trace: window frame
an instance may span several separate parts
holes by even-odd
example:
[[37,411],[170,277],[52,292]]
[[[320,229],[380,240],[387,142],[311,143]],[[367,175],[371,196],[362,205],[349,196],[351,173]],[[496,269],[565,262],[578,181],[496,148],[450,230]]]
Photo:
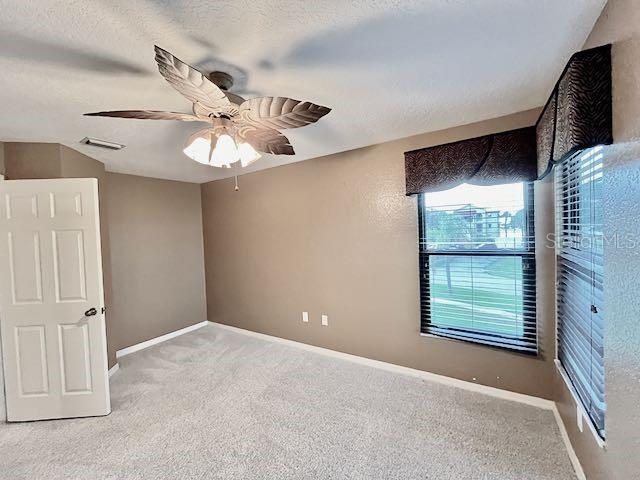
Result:
[[[524,249],[513,249],[465,251],[427,250],[427,244],[424,197],[429,194],[421,193],[417,195],[418,209],[419,258],[420,316],[420,335],[425,336],[431,336],[456,340],[506,350],[531,356],[537,356],[539,349],[537,334],[537,311],[534,206],[534,191],[533,182],[523,182],[523,198],[526,217],[526,230],[523,234],[523,238],[527,239]],[[521,257],[523,269],[523,310],[528,310],[532,319],[533,330],[525,331],[522,336],[513,336],[469,329],[449,327],[439,327],[430,320],[430,306],[431,300],[430,291],[429,256],[476,256]],[[525,278],[528,283],[525,288]]]

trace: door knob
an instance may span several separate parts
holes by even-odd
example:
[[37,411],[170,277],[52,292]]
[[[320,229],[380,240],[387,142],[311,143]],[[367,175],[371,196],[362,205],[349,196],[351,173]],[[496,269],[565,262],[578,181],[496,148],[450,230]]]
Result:
[[87,317],[96,315],[97,313],[97,312],[96,308],[90,308],[89,310],[85,311],[84,315]]

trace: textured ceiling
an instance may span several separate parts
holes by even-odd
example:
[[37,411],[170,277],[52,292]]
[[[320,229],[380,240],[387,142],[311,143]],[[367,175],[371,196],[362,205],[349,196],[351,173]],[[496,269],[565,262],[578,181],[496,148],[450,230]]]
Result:
[[[184,140],[199,124],[161,121],[82,117],[82,113],[109,109],[165,109],[190,112],[190,104],[162,79],[155,68],[153,45],[157,44],[204,71],[223,68],[237,76],[243,96],[282,95],[330,106],[334,110],[314,125],[286,132],[298,153],[294,156],[265,157],[245,171],[252,171],[525,110],[543,104],[569,56],[583,44],[606,0],[422,0],[282,1],[210,0],[105,1],[0,0],[0,67],[3,73],[0,94],[0,141],[60,142],[104,162],[111,171],[198,182],[227,177],[237,172],[198,165],[182,154]],[[128,145],[123,151],[113,152],[77,144],[85,135]]]

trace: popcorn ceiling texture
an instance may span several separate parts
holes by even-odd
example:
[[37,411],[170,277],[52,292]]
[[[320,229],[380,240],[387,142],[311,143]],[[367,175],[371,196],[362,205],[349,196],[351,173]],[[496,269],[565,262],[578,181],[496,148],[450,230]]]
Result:
[[[293,157],[266,157],[244,172],[348,150],[408,136],[488,119],[543,105],[568,57],[581,47],[606,0],[473,1],[469,0],[376,0],[301,2],[297,0],[239,1],[152,1],[40,0],[37,5],[19,0],[4,0],[0,20],[0,68],[2,72],[0,140],[62,143],[106,163],[109,171],[189,181],[202,182],[235,174],[234,170],[213,169],[188,160],[181,152],[186,137],[199,127],[176,122],[82,117],[83,112],[135,108],[189,111],[190,105],[158,75],[153,57],[154,42],[195,66],[230,64],[229,70],[243,72],[246,96],[284,95],[332,107],[333,111],[318,124],[287,132],[298,154]],[[86,135],[127,144],[127,148],[117,153],[77,144]]]

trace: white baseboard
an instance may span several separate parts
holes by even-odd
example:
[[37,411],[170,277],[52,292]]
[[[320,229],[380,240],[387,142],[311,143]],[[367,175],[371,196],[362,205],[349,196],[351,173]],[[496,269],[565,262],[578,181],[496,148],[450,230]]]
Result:
[[553,401],[537,397],[513,392],[453,378],[424,371],[358,356],[298,342],[255,332],[227,325],[211,322],[214,326],[224,329],[274,342],[281,343],[317,353],[393,372],[412,376],[438,383],[456,387],[488,395],[499,398],[519,402],[551,411],[556,406]]
[[554,403],[552,410],[561,435],[562,439],[575,472],[578,480],[586,480],[586,476],[583,470],[579,460],[571,443],[566,428],[558,410],[557,405]]
[[111,378],[119,369],[119,365],[117,362],[115,365],[108,370],[108,377]]
[[583,404],[565,369],[559,360],[557,358],[554,362],[556,366],[557,370],[570,394],[571,395],[576,406],[576,412],[577,416],[581,416],[584,421],[587,425],[596,443],[600,448],[605,449],[606,447],[606,442],[600,437]]
[[163,342],[176,337],[203,327],[210,323],[206,320],[184,328],[134,345],[116,351],[116,358],[120,358],[130,354],[144,349]]

